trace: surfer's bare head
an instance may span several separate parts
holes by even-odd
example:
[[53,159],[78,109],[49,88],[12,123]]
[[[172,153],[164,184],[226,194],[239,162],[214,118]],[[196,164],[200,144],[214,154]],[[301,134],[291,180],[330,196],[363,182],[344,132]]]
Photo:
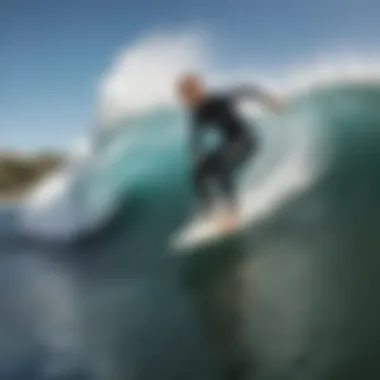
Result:
[[195,105],[199,103],[203,100],[205,93],[205,88],[203,80],[199,75],[192,73],[181,76],[178,81],[178,91],[182,102],[186,105],[191,106]]

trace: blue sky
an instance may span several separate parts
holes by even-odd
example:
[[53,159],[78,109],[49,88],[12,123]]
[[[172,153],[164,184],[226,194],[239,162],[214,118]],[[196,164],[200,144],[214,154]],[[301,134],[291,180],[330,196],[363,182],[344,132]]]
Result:
[[1,0],[0,5],[0,148],[12,146],[30,149],[49,146],[67,147],[74,137],[89,128],[92,116],[96,84],[100,76],[105,73],[111,64],[116,52],[144,34],[158,30],[174,30],[195,26],[203,28],[213,37],[214,49],[218,55],[218,61],[226,68],[241,66],[247,62],[258,67],[285,66],[309,57],[316,52],[332,52],[336,49],[350,49],[364,54],[376,52],[380,36],[380,2],[376,0],[197,0],[189,1],[167,0]]

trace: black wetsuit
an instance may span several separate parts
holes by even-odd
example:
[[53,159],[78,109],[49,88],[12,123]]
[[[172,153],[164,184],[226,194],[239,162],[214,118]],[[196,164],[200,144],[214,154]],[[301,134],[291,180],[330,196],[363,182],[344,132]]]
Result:
[[[259,89],[251,87],[249,88],[243,88],[225,95],[209,95],[199,106],[192,108],[192,120],[191,148],[195,163],[194,181],[197,194],[202,204],[203,211],[209,212],[212,200],[210,180],[216,183],[226,201],[231,207],[235,207],[235,188],[233,178],[233,173],[243,163],[256,152],[258,145],[257,136],[252,132],[252,128],[248,126],[235,109],[235,103],[238,99],[246,97],[258,99],[262,93]],[[220,131],[222,136],[223,141],[220,147],[215,151],[204,155],[199,151],[202,134],[210,125]]]

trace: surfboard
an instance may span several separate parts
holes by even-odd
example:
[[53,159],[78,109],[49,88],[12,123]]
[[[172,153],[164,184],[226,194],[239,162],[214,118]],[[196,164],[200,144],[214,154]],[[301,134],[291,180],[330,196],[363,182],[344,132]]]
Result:
[[247,219],[245,218],[243,213],[239,218],[237,226],[235,228],[227,229],[221,224],[220,219],[217,214],[215,216],[207,219],[199,217],[195,217],[182,227],[179,232],[172,237],[171,246],[177,251],[182,251],[216,242],[235,234],[242,230],[246,224]]
[[182,232],[176,235],[173,239],[171,244],[174,249],[180,250],[192,248],[219,240],[223,237],[234,233],[237,229],[233,229],[226,231],[220,224],[215,221],[206,221],[194,220],[184,227]]

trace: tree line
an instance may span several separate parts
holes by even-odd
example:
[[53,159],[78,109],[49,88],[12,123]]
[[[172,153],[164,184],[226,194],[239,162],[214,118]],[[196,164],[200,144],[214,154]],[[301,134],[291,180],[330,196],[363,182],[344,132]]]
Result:
[[27,156],[4,154],[0,154],[0,197],[3,198],[11,197],[12,198],[20,196],[26,192],[31,186],[39,181],[44,176],[53,170],[55,170],[63,163],[64,159],[63,155],[51,153],[44,153],[33,156]]

